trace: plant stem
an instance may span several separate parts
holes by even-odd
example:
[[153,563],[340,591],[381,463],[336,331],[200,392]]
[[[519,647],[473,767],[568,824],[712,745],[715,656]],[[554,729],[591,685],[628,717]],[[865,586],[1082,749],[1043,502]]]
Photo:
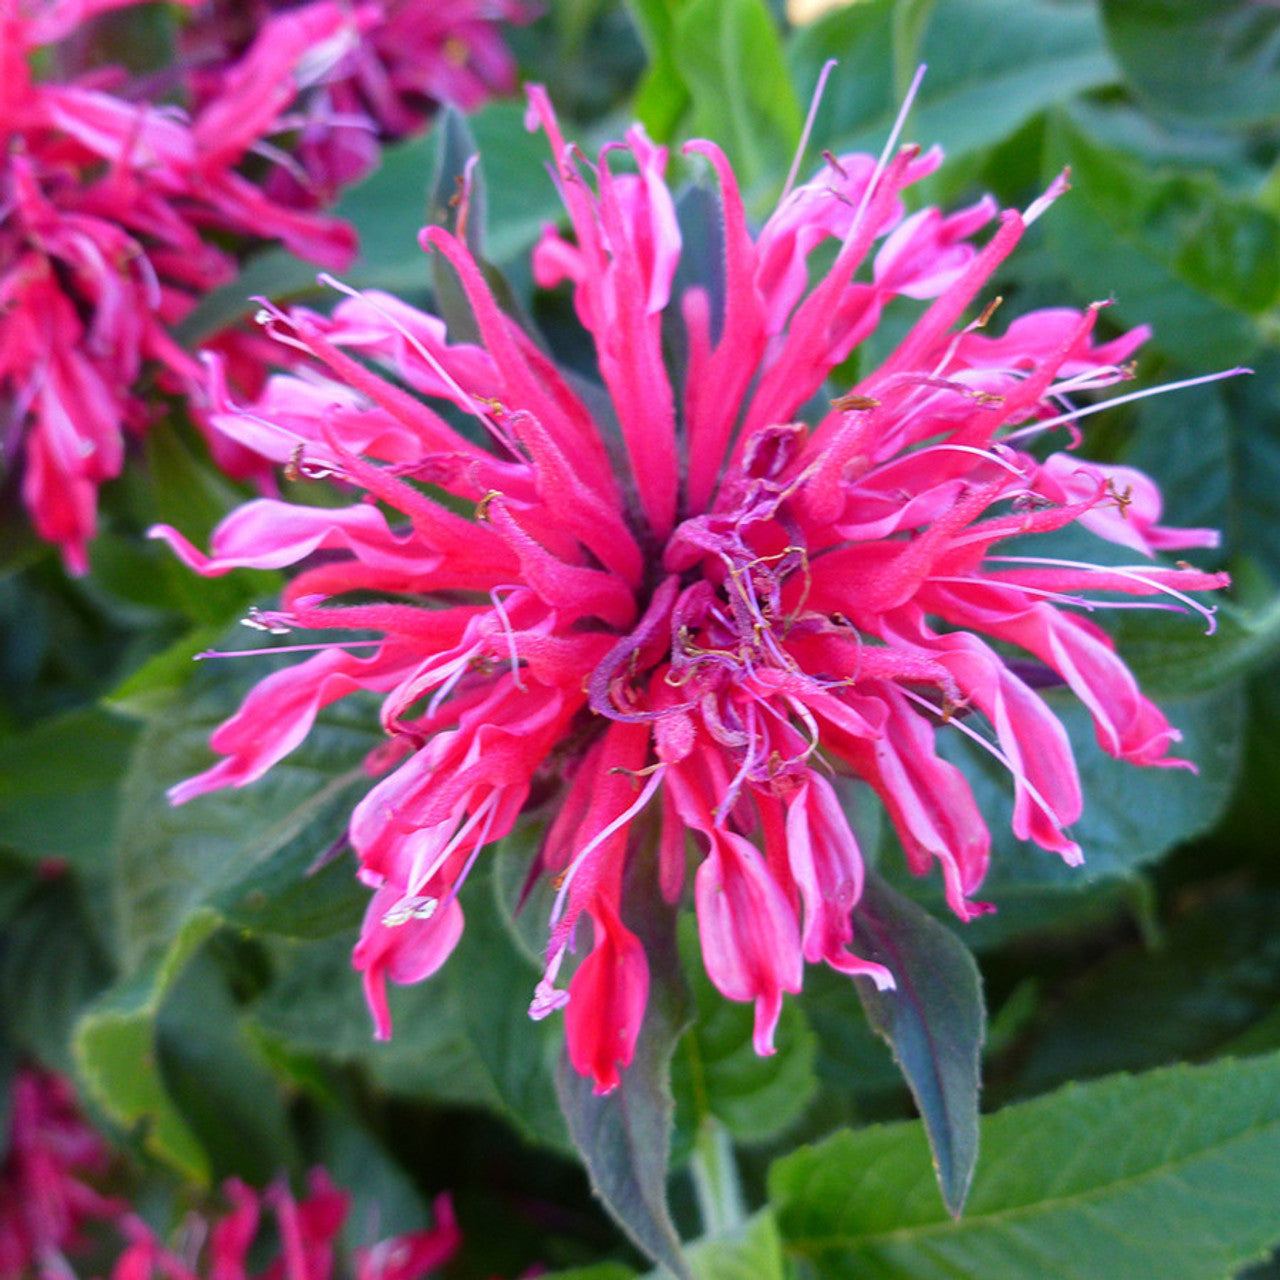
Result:
[[700,1124],[691,1159],[691,1171],[706,1236],[734,1235],[745,1224],[747,1216],[734,1151],[727,1131],[721,1123],[712,1116],[706,1116]]

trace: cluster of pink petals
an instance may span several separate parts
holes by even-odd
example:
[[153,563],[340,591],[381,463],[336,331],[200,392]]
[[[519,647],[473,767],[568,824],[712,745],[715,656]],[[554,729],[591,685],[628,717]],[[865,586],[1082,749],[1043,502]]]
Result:
[[[195,1280],[205,1276],[218,1280],[305,1280],[332,1280],[337,1242],[349,1209],[350,1195],[336,1187],[322,1168],[310,1173],[308,1196],[297,1202],[282,1181],[259,1193],[233,1178],[222,1189],[230,1208],[227,1213],[189,1236],[207,1241],[203,1259],[187,1257],[165,1246],[142,1220],[131,1213],[121,1218],[119,1226],[129,1241],[112,1269],[111,1280]],[[461,1236],[448,1195],[435,1199],[433,1228],[389,1239],[354,1252],[354,1280],[417,1280],[448,1262],[459,1249]],[[259,1272],[250,1273],[247,1256],[257,1240],[264,1206],[273,1210],[281,1253]]]
[[[314,48],[312,84],[280,125],[294,135],[288,147],[288,161],[273,172],[267,185],[272,196],[303,207],[330,202],[337,192],[369,171],[377,161],[380,143],[422,130],[442,102],[472,111],[490,97],[514,92],[517,69],[502,37],[501,23],[527,22],[534,12],[526,0],[360,0],[350,6],[351,24],[341,38]],[[285,0],[209,0],[198,9],[184,37],[199,99],[222,97],[226,76],[234,73],[246,45],[271,15],[286,11],[296,17],[318,4]]]
[[332,2],[267,23],[218,96],[190,117],[176,107],[145,102],[123,72],[98,68],[64,82],[41,81],[30,66],[97,13],[134,4],[137,0],[52,0],[27,9],[16,0],[0,0],[0,415],[0,446],[5,469],[22,458],[22,496],[40,536],[59,545],[69,570],[82,573],[87,567],[86,544],[95,531],[98,487],[122,471],[127,433],[144,427],[149,413],[137,383],[149,365],[174,387],[198,377],[198,367],[169,332],[202,294],[234,277],[237,261],[227,244],[272,239],[319,263],[341,266],[354,251],[354,234],[344,225],[275,201],[239,170],[248,152],[280,127],[279,119],[298,91],[299,76],[316,43],[339,38],[352,22],[343,6]]
[[[860,778],[882,799],[914,873],[939,865],[952,910],[971,918],[991,839],[964,775],[935,749],[939,731],[973,736],[1009,770],[1015,835],[1077,862],[1081,787],[1067,734],[1034,685],[1064,683],[1090,711],[1102,750],[1141,765],[1167,765],[1177,733],[1139,689],[1105,632],[1084,615],[1103,599],[1170,598],[1226,585],[1226,576],[1156,562],[1105,567],[1025,554],[1029,538],[1074,524],[1141,554],[1211,543],[1210,532],[1163,527],[1158,489],[1139,472],[1026,452],[1021,442],[1074,416],[1068,396],[1119,382],[1143,332],[1095,342],[1097,310],[1037,310],[990,337],[985,313],[963,324],[987,280],[1059,188],[1024,214],[983,201],[957,213],[905,212],[900,193],[940,164],[937,151],[834,158],[752,234],[729,163],[711,142],[688,144],[714,170],[722,206],[722,289],[675,287],[683,247],[663,150],[636,128],[591,165],[562,140],[545,94],[532,90],[532,114],[548,134],[572,235],[548,229],[534,255],[539,284],[570,282],[607,394],[586,401],[532,337],[501,309],[465,244],[439,227],[421,237],[454,268],[473,310],[480,344],[449,340],[443,322],[379,293],[350,297],[328,319],[302,310],[273,314],[269,329],[315,357],[328,375],[276,376],[247,408],[213,385],[214,421],[231,439],[313,477],[331,476],[355,495],[349,506],[315,508],[262,499],[225,518],[206,556],[169,527],[155,529],[200,574],[300,565],[277,611],[252,619],[267,630],[359,628],[373,640],[316,645],[313,656],[265,678],[211,740],[222,761],[172,790],[174,802],[257,779],[302,742],[323,707],[359,689],[380,694],[388,745],[375,762],[385,772],[353,812],[348,834],[373,895],[355,954],[380,1036],[390,1033],[385,981],[417,982],[443,964],[464,928],[458,891],[480,853],[528,812],[548,815],[538,863],[555,885],[545,969],[531,1012],[565,1007],[568,1055],[604,1093],[633,1058],[650,976],[628,889],[632,861],[653,858],[663,897],[676,904],[691,876],[705,969],[725,997],[754,1004],[756,1051],[770,1052],[784,992],[800,991],[806,961],[893,986],[892,973],[858,954],[852,914],[863,888],[863,856],[831,779]],[[814,399],[897,296],[929,303],[889,357],[834,402]],[[672,333],[688,355],[678,376],[666,356]],[[561,967],[583,950],[564,990]]]
[[11,1083],[8,1143],[0,1170],[0,1280],[19,1280],[36,1275],[43,1280],[62,1280],[71,1273],[64,1255],[77,1247],[79,1231],[89,1222],[114,1220],[125,1210],[122,1202],[102,1196],[92,1185],[109,1169],[110,1155],[106,1144],[81,1118],[72,1089],[66,1081],[48,1072],[21,1068]]
[[[249,1280],[248,1257],[257,1239],[264,1205],[273,1211],[281,1244],[280,1257],[258,1273],[260,1280],[329,1280],[334,1272],[335,1246],[349,1209],[350,1195],[336,1187],[322,1168],[311,1171],[308,1196],[298,1203],[282,1181],[259,1194],[234,1178],[222,1188],[230,1210],[189,1237],[208,1241],[203,1260],[169,1249],[123,1199],[105,1196],[93,1187],[109,1172],[111,1158],[109,1146],[81,1117],[73,1090],[65,1079],[42,1070],[22,1069],[11,1085],[9,1139],[0,1173],[0,1280],[67,1280],[75,1274],[66,1257],[81,1247],[80,1230],[90,1222],[110,1223],[126,1242],[111,1271],[111,1280],[196,1280],[205,1274],[217,1280]],[[388,1239],[354,1252],[354,1280],[417,1280],[452,1259],[462,1239],[449,1196],[441,1194],[433,1204],[434,1227]]]

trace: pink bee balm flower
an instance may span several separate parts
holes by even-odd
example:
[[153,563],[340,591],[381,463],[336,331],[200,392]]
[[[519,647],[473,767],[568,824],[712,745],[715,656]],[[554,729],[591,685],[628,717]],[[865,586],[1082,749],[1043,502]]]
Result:
[[[217,1220],[200,1222],[192,1237],[208,1240],[204,1261],[182,1256],[166,1247],[142,1220],[131,1213],[121,1221],[129,1242],[112,1269],[111,1280],[152,1280],[152,1276],[175,1280],[197,1280],[204,1274],[215,1280],[247,1280],[254,1274],[265,1280],[332,1280],[338,1238],[347,1215],[351,1197],[334,1185],[322,1168],[310,1173],[308,1195],[299,1203],[281,1182],[259,1193],[233,1178],[222,1189],[230,1209]],[[457,1251],[462,1239],[448,1195],[440,1195],[434,1202],[435,1227],[387,1240],[354,1252],[355,1280],[417,1280],[448,1262]],[[263,1207],[273,1210],[280,1241],[280,1255],[261,1272],[250,1272],[247,1258],[258,1237]]]
[[[278,611],[254,619],[269,629],[365,628],[375,637],[358,648],[332,645],[263,681],[211,740],[222,762],[172,789],[174,802],[259,778],[304,738],[321,708],[359,688],[377,692],[390,745],[348,831],[373,896],[356,951],[379,1036],[390,1034],[384,980],[415,981],[441,965],[464,927],[460,888],[482,851],[539,804],[549,817],[537,864],[555,884],[544,973],[530,1010],[537,1018],[565,1005],[569,1058],[606,1093],[632,1060],[650,979],[627,888],[631,863],[649,858],[668,903],[692,889],[706,971],[725,997],[754,1004],[756,1051],[770,1053],[784,993],[800,991],[806,960],[892,987],[894,974],[860,956],[852,914],[863,887],[863,856],[829,779],[836,772],[862,779],[880,796],[916,874],[938,864],[955,914],[974,917],[991,839],[963,774],[936,753],[939,732],[975,736],[1009,770],[1015,834],[1076,863],[1081,790],[1066,732],[1032,685],[1066,684],[1090,710],[1103,750],[1134,763],[1167,765],[1177,733],[1141,692],[1105,632],[1085,617],[1097,594],[1168,598],[1227,585],[1226,576],[1166,565],[1103,567],[1028,554],[1030,539],[1074,523],[1140,553],[1207,544],[1210,534],[1161,526],[1158,490],[1139,473],[1027,452],[1031,438],[1074,415],[1068,396],[1119,382],[1143,332],[1095,342],[1096,308],[1031,312],[994,338],[966,316],[991,274],[1062,185],[1024,214],[983,201],[957,213],[905,212],[901,192],[939,166],[938,151],[839,157],[788,196],[753,236],[729,162],[712,142],[688,144],[715,172],[722,211],[718,288],[692,284],[661,149],[637,127],[590,166],[562,139],[545,93],[531,90],[532,116],[548,133],[572,234],[547,230],[533,255],[539,284],[572,283],[577,314],[593,339],[603,389],[586,397],[496,301],[465,243],[439,227],[421,237],[455,269],[474,313],[478,344],[450,339],[443,322],[377,292],[349,297],[330,317],[273,311],[268,328],[314,356],[329,377],[278,376],[244,409],[214,386],[214,422],[233,440],[313,476],[331,475],[357,496],[349,506],[315,509],[260,499],[228,515],[204,555],[170,527],[154,529],[198,573],[299,564]],[[888,359],[832,402],[816,397],[898,295],[930,303]],[[565,989],[556,985],[575,946],[585,950]]]
[[0,1166],[0,1280],[17,1280],[31,1276],[59,1280],[73,1273],[64,1255],[75,1248],[81,1227],[94,1220],[114,1220],[125,1208],[121,1202],[102,1196],[92,1185],[110,1166],[110,1154],[105,1142],[81,1119],[72,1088],[61,1076],[25,1068],[16,1073],[11,1086],[9,1132],[4,1159]]
[[[492,96],[513,93],[517,69],[502,37],[502,24],[527,22],[536,11],[522,0],[365,0],[352,6],[353,23],[344,38],[316,48],[313,76],[304,96],[280,126],[293,132],[288,161],[273,173],[268,187],[274,197],[303,206],[328,203],[341,188],[367,173],[377,161],[380,143],[421,131],[442,102],[470,111]],[[312,6],[292,0],[209,0],[199,6],[184,41],[194,65],[193,82],[199,99],[222,96],[224,80],[263,23],[277,12],[303,13]]]
[[170,331],[202,294],[234,277],[238,262],[225,246],[228,240],[278,239],[297,253],[329,265],[345,264],[354,249],[354,234],[344,225],[277,204],[237,170],[246,153],[277,127],[275,121],[297,90],[295,74],[314,42],[342,31],[350,21],[337,3],[309,10],[305,21],[287,14],[263,30],[239,75],[228,78],[225,93],[188,120],[180,110],[114,94],[124,75],[100,69],[65,84],[34,78],[28,60],[98,11],[134,4],[136,0],[63,1],[35,6],[30,14],[14,0],[0,0],[0,398],[0,468],[22,459],[21,494],[39,535],[60,546],[67,567],[78,574],[87,568],[87,543],[95,532],[98,488],[123,468],[127,434],[144,428],[150,414],[134,389],[145,366],[152,364],[170,389],[199,376],[199,365],[175,343]]

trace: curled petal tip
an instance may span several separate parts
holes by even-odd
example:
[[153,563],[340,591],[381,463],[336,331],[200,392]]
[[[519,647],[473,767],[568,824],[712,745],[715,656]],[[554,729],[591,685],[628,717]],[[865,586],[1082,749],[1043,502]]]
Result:
[[529,1007],[529,1017],[535,1021],[541,1021],[557,1010],[566,1006],[569,1002],[569,991],[557,989],[550,982],[543,980],[536,988],[534,998]]

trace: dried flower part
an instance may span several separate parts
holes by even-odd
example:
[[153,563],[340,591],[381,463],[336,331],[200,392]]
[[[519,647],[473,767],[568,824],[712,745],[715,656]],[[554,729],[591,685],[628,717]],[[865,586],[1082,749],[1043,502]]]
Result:
[[[723,213],[719,285],[675,288],[683,246],[662,149],[635,128],[590,166],[562,138],[545,93],[532,89],[531,117],[549,136],[571,233],[548,229],[533,255],[539,285],[572,284],[577,315],[592,337],[609,409],[593,410],[532,338],[501,310],[465,243],[438,227],[422,236],[455,270],[474,313],[479,343],[451,342],[442,322],[379,292],[350,297],[330,316],[270,310],[268,331],[314,356],[328,377],[277,376],[244,408],[213,378],[214,423],[231,439],[301,473],[331,477],[359,496],[349,507],[313,509],[264,498],[228,515],[205,555],[169,527],[154,530],[198,573],[299,565],[278,611],[254,619],[269,630],[362,628],[375,638],[362,647],[334,644],[262,681],[211,740],[222,761],[172,790],[174,802],[257,779],[303,740],[322,707],[359,688],[379,693],[389,746],[375,764],[386,773],[355,808],[348,833],[373,896],[356,953],[380,1037],[391,1033],[384,981],[415,982],[443,964],[464,927],[459,891],[477,858],[550,789],[555,795],[538,863],[556,888],[535,1018],[566,1006],[569,1057],[605,1093],[631,1061],[647,996],[648,966],[624,889],[629,859],[656,856],[662,893],[675,904],[690,881],[707,973],[725,997],[754,1004],[756,1050],[771,1053],[783,993],[800,991],[806,960],[893,986],[894,974],[860,956],[851,914],[863,889],[863,857],[831,781],[836,773],[862,779],[881,797],[914,873],[939,865],[952,910],[968,920],[988,864],[990,836],[963,774],[936,751],[938,733],[969,735],[1009,771],[1015,834],[1075,863],[1082,794],[1068,738],[1036,687],[1062,683],[1088,708],[1104,751],[1137,764],[1170,765],[1175,733],[1087,613],[1104,604],[1204,608],[1186,594],[1226,586],[1226,576],[1158,563],[1113,567],[1024,554],[1029,538],[1074,524],[1141,554],[1210,544],[1211,532],[1162,526],[1158,489],[1138,472],[1028,452],[1027,441],[1076,418],[1071,396],[1120,383],[1144,331],[1096,342],[1097,309],[1032,311],[991,337],[980,290],[1063,183],[1023,214],[984,200],[957,213],[905,212],[901,192],[940,164],[938,151],[833,157],[752,235],[730,164],[711,142],[689,144],[715,171]],[[811,409],[828,376],[873,330],[898,296],[930,304],[889,357],[823,410]],[[686,366],[672,373],[665,336],[681,332]],[[589,948],[564,989],[559,974],[576,945]]]
[[269,22],[217,96],[189,117],[177,105],[152,103],[120,73],[99,68],[65,84],[35,79],[29,65],[33,54],[68,36],[89,16],[136,0],[44,4],[27,11],[14,0],[0,2],[0,394],[4,467],[22,458],[22,497],[40,536],[59,545],[69,570],[85,572],[100,484],[121,473],[128,434],[145,428],[150,413],[136,386],[147,364],[169,388],[191,383],[201,374],[197,363],[175,343],[170,331],[202,295],[234,277],[238,261],[227,245],[274,239],[315,262],[341,267],[354,251],[354,235],[345,225],[280,204],[239,172],[247,153],[280,127],[280,118],[298,91],[298,76],[316,42],[334,38],[351,24],[338,4],[319,5]]

